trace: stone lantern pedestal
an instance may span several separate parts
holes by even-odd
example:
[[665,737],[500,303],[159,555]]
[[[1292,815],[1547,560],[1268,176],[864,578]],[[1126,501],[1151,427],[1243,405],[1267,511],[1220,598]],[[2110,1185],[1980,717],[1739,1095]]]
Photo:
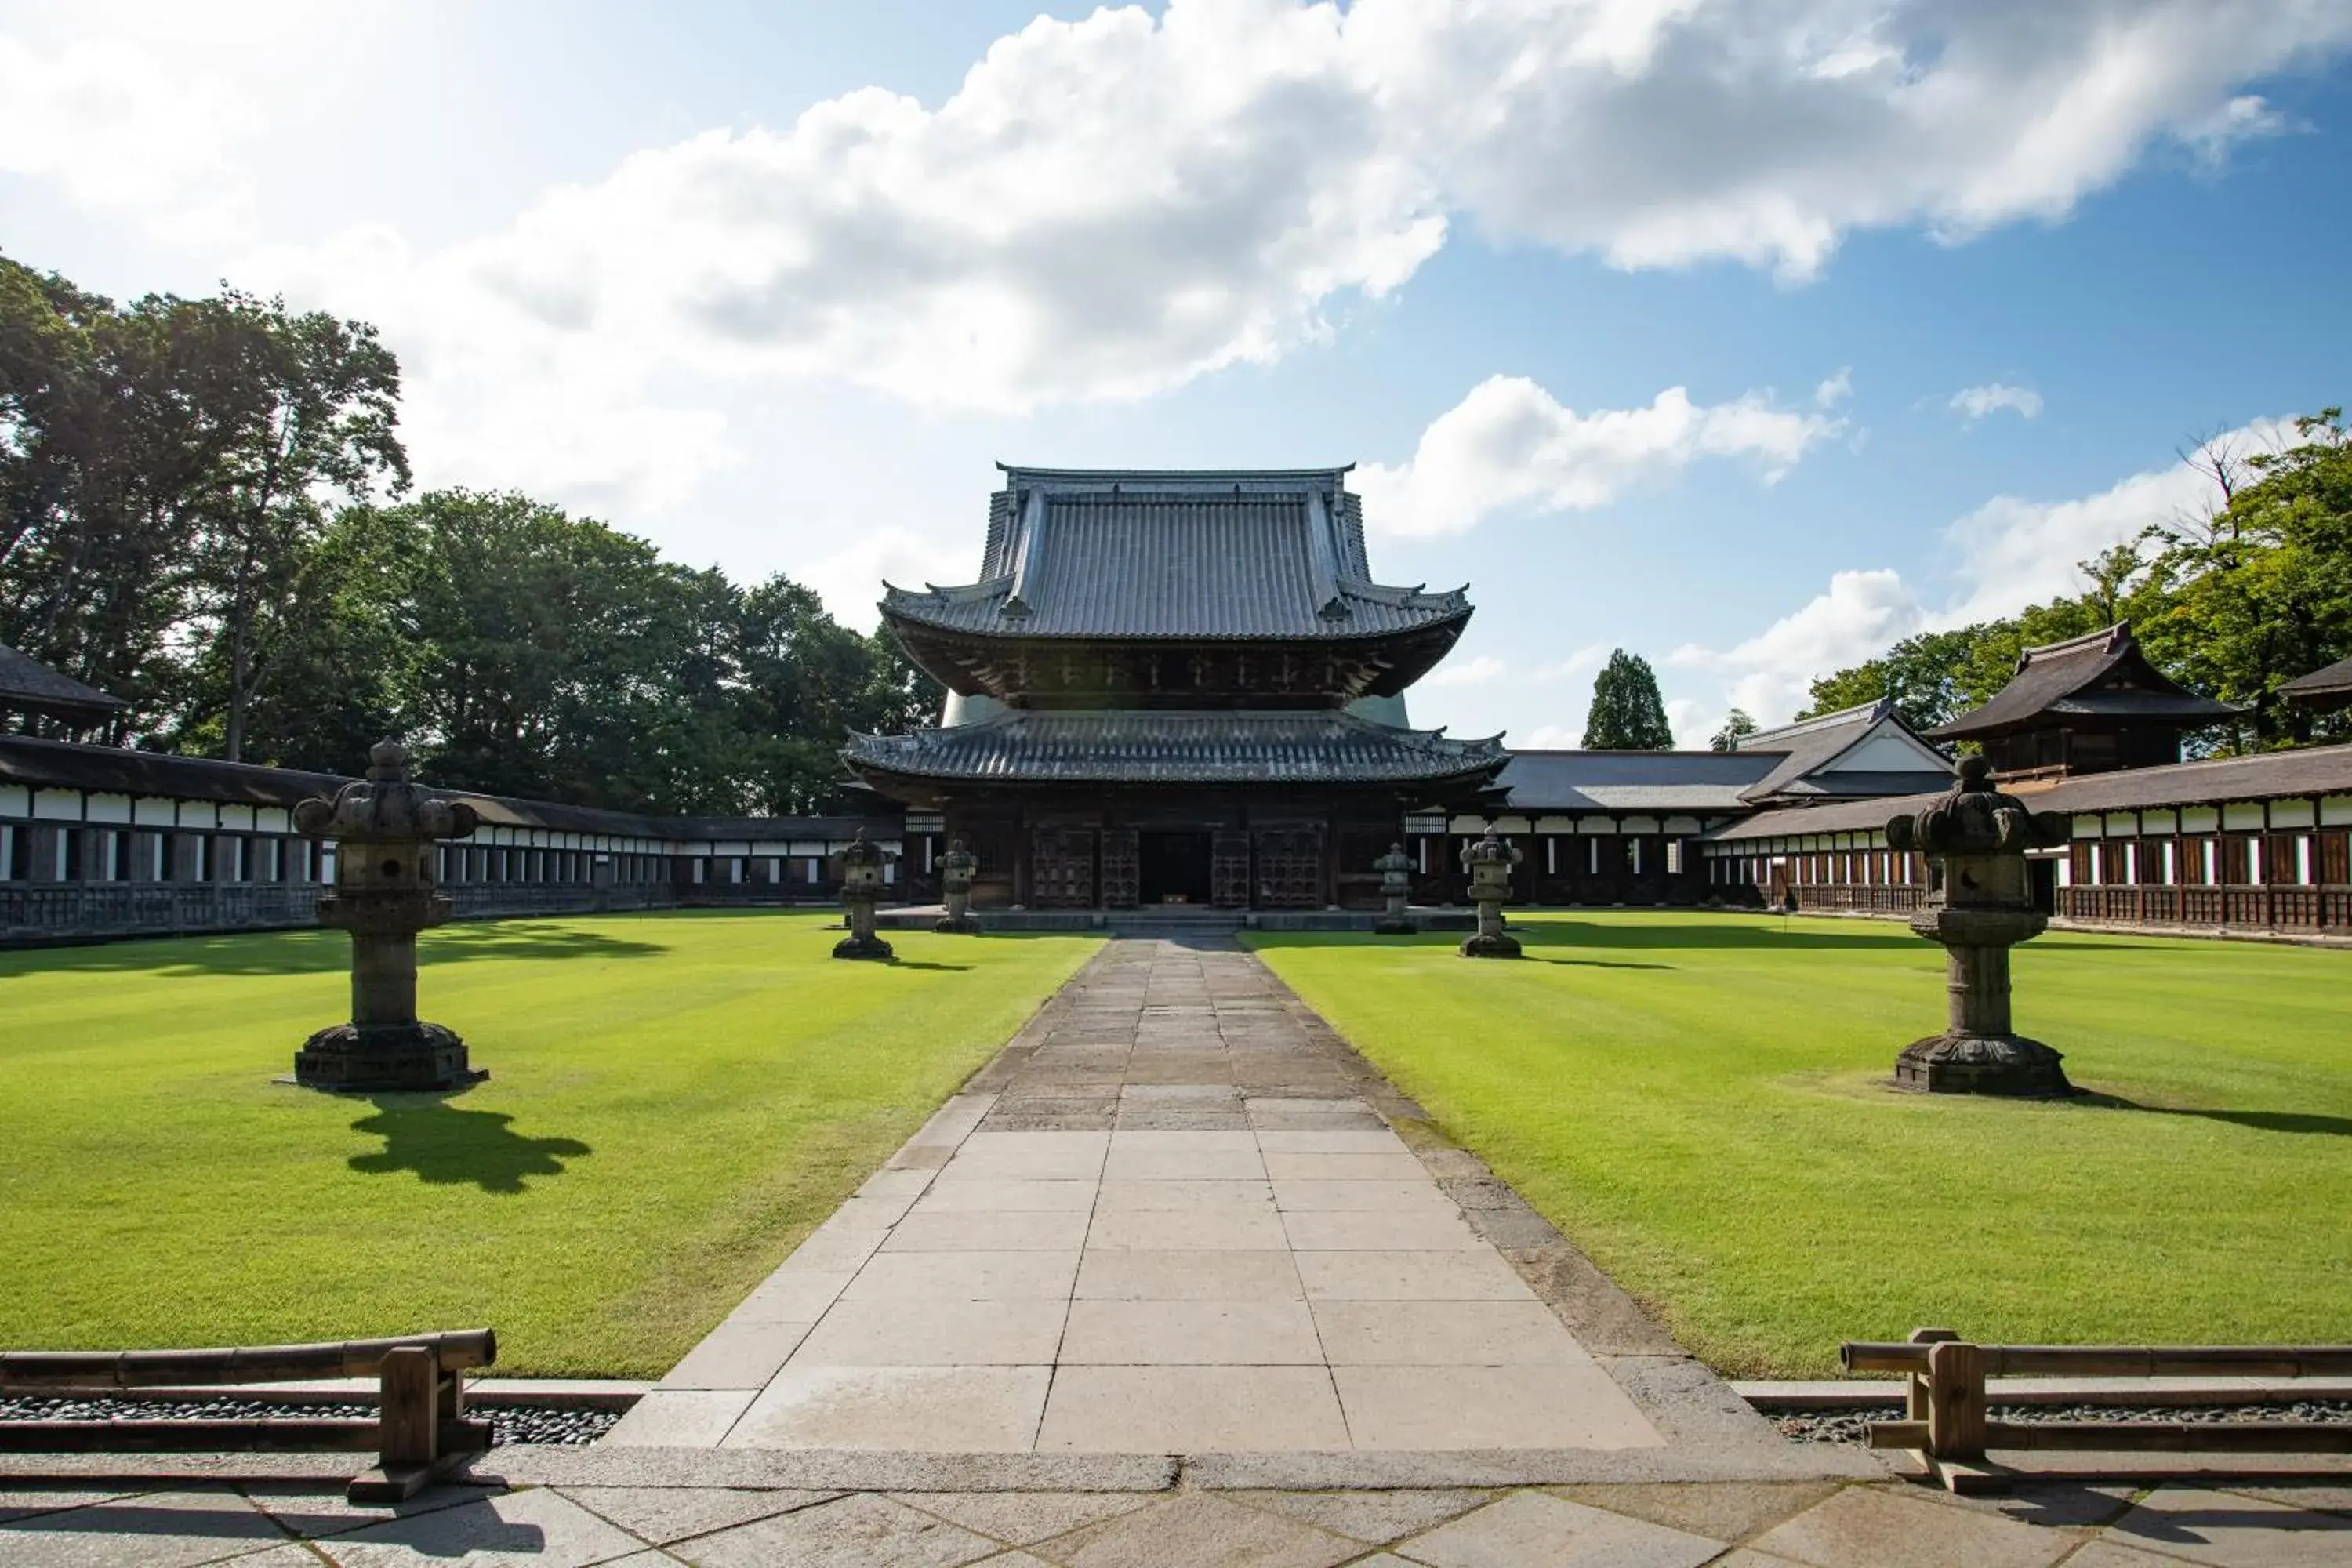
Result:
[[1896,1058],[1896,1085],[1924,1092],[2053,1097],[2075,1092],[2063,1071],[2061,1052],[2012,1031],[2010,949],[2046,930],[2047,919],[2032,906],[2025,856],[2030,847],[2053,847],[2068,839],[2068,821],[2055,813],[2032,814],[2022,803],[1992,788],[1985,758],[1963,758],[1960,780],[1952,791],[1924,811],[1889,822],[1888,843],[1896,851],[1918,850],[1931,857],[1937,873],[1925,905],[1909,922],[1915,933],[1945,946],[1948,953],[1948,1026],[1943,1033],[1911,1043]]
[[343,1092],[430,1091],[461,1088],[488,1079],[488,1071],[470,1067],[466,1045],[453,1030],[416,1018],[416,935],[449,919],[452,902],[435,886],[436,841],[469,836],[478,823],[473,806],[432,796],[408,781],[406,750],[387,740],[373,749],[367,779],[345,785],[332,801],[316,797],[298,804],[292,820],[299,832],[336,842],[335,886],[316,906],[321,924],[349,931],[352,950],[352,1021],[316,1032],[296,1055],[294,1081],[301,1086]]
[[951,841],[950,848],[939,860],[945,914],[935,924],[934,931],[944,933],[971,933],[981,929],[969,911],[971,890],[977,870],[978,861],[960,838]]
[[883,872],[890,856],[879,847],[867,842],[862,827],[843,856],[844,870],[843,899],[849,934],[835,944],[832,955],[838,959],[889,961],[895,957],[893,947],[876,933],[876,910],[884,888]]
[[1511,894],[1510,873],[1523,858],[1517,849],[1501,840],[1490,826],[1483,837],[1464,847],[1461,859],[1469,879],[1469,897],[1475,909],[1476,931],[1458,946],[1461,956],[1475,958],[1519,958],[1522,952],[1520,942],[1505,932],[1502,908]]
[[1373,868],[1381,875],[1381,889],[1385,903],[1384,914],[1374,929],[1377,934],[1414,934],[1418,929],[1407,913],[1412,862],[1399,843],[1392,843],[1388,852],[1373,861]]

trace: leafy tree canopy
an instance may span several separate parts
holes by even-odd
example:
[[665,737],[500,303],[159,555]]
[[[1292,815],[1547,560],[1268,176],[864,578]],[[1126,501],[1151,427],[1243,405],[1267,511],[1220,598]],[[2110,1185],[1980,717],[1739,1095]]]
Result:
[[1710,741],[1711,749],[1717,752],[1730,752],[1736,750],[1740,741],[1758,732],[1759,728],[1754,718],[1743,710],[1736,706],[1730,710]]

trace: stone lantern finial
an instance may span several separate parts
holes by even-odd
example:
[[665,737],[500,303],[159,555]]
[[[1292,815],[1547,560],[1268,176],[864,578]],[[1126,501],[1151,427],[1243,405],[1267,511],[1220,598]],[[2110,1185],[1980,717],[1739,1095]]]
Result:
[[331,839],[336,847],[334,886],[317,901],[320,923],[349,931],[352,944],[352,1021],[315,1033],[296,1056],[294,1081],[307,1087],[353,1092],[447,1089],[482,1080],[488,1072],[470,1068],[464,1042],[454,1031],[415,1017],[417,932],[449,919],[452,902],[436,886],[436,842],[471,836],[479,821],[473,805],[437,797],[408,780],[406,748],[388,738],[371,748],[367,779],[344,784],[332,798],[304,799],[292,811],[295,828],[308,837]]
[[2059,1051],[2012,1032],[2010,947],[2041,934],[2048,922],[2032,900],[2026,851],[2060,846],[2069,839],[2069,821],[2061,814],[2034,812],[1991,784],[1986,757],[1963,757],[1954,788],[1916,814],[1894,818],[1885,830],[1891,849],[1927,854],[1937,869],[1926,902],[1909,922],[1916,934],[1946,946],[1948,953],[1948,1027],[1942,1034],[1915,1041],[1897,1056],[1896,1084],[1930,1092],[2052,1096],[2074,1092],[2063,1071]]

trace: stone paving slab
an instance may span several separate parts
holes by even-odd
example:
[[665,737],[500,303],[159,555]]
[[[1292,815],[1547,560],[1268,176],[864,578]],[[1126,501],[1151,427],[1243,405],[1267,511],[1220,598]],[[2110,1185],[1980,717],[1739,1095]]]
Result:
[[[2050,1568],[2316,1565],[2352,1562],[2352,1489],[2166,1487],[2146,1490],[2025,1486],[2011,1498],[1963,1500],[1906,1483],[1822,1481],[1360,1489],[1212,1489],[1177,1484],[1176,1473],[1096,1460],[1095,1484],[1020,1489],[893,1486],[869,1470],[845,1487],[589,1482],[520,1487],[438,1486],[397,1507],[352,1506],[326,1481],[166,1486],[110,1496],[85,1489],[0,1489],[0,1564],[172,1568],[230,1562],[245,1568],[416,1568],[688,1564],[858,1564],[869,1568],[986,1563],[997,1568],[1337,1567],[1518,1568]],[[692,1458],[706,1469],[757,1457],[704,1452]]]
[[610,1435],[614,1445],[1045,1452],[1404,1451],[1650,1447],[1667,1440],[1638,1404],[1535,1293],[1373,1102],[1387,1086],[1252,955],[1223,944],[1134,941],[1109,943],[1010,1046],[660,1384],[656,1394],[750,1393],[722,1432],[725,1401],[651,1398]]

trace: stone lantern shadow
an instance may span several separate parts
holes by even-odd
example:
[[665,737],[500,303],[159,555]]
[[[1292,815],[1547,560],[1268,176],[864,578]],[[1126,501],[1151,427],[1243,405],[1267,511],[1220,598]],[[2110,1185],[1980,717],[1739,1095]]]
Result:
[[408,779],[406,749],[388,738],[371,749],[367,778],[343,785],[332,800],[311,797],[294,807],[293,825],[306,836],[331,839],[336,846],[335,882],[316,904],[320,924],[347,931],[351,938],[352,1021],[319,1031],[297,1052],[293,1081],[304,1087],[353,1093],[447,1090],[480,1082],[489,1075],[470,1066],[465,1043],[456,1032],[416,1017],[416,937],[422,930],[447,921],[452,902],[436,885],[435,866],[437,841],[471,836],[479,821],[473,806],[435,796]]
[[1897,1086],[1928,1092],[2050,1097],[2075,1092],[2063,1071],[2061,1052],[2012,1031],[2010,948],[2042,933],[2049,922],[2032,902],[2026,851],[2066,843],[2069,821],[2058,813],[2036,813],[1992,786],[1984,756],[1962,758],[1955,788],[1916,815],[1895,817],[1885,829],[1890,848],[1927,854],[1938,871],[1925,903],[1909,922],[1916,934],[1944,945],[1948,953],[1948,1026],[1944,1032],[1912,1043],[1897,1056]]

